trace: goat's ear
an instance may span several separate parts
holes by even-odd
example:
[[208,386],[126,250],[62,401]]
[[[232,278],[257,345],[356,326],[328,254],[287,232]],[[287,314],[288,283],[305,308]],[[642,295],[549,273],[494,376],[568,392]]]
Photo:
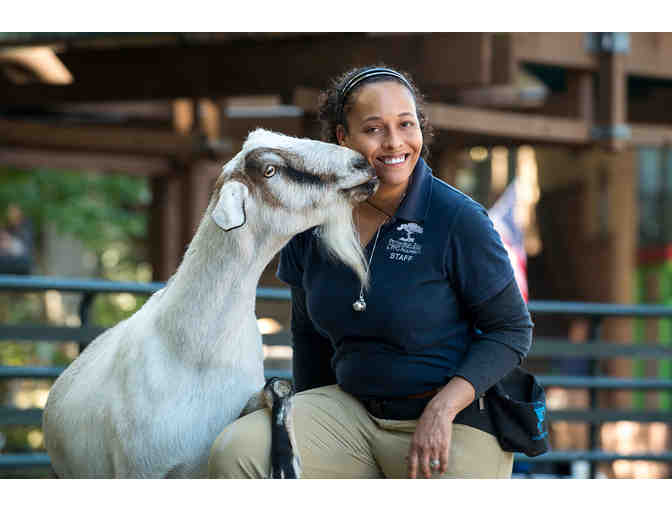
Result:
[[242,183],[234,179],[223,184],[220,190],[218,200],[211,214],[212,218],[219,227],[226,231],[242,226],[246,222],[245,205],[245,200],[248,195],[248,188]]

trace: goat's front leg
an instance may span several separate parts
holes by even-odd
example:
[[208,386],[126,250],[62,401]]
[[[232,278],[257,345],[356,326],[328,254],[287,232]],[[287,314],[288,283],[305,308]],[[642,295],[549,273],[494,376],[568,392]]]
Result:
[[300,478],[300,461],[292,425],[292,398],[294,394],[293,386],[290,380],[273,377],[268,380],[264,387],[251,397],[241,412],[241,417],[260,409],[267,408],[271,411],[271,467],[270,478]]
[[271,467],[270,478],[300,478],[301,465],[293,429],[292,416],[292,407],[294,391],[291,381],[273,377],[267,381],[262,392],[267,406],[271,409]]

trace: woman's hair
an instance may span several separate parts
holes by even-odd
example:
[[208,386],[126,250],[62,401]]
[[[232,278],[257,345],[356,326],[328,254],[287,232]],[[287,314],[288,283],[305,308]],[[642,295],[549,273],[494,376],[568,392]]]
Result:
[[[423,138],[423,146],[421,155],[425,158],[429,155],[428,146],[433,136],[433,130],[427,119],[424,109],[425,105],[424,98],[408,73],[384,65],[359,67],[351,69],[331,80],[329,87],[319,95],[319,119],[321,126],[321,135],[324,142],[338,143],[336,129],[339,124],[343,125],[346,132],[348,132],[347,115],[351,109],[362,86],[373,83],[394,81],[403,85],[410,91],[414,99],[419,125]],[[375,68],[382,68],[393,71],[403,76],[403,80],[391,74],[374,74],[358,81],[355,77]],[[344,98],[343,89],[348,88]],[[353,87],[351,81],[355,83]]]

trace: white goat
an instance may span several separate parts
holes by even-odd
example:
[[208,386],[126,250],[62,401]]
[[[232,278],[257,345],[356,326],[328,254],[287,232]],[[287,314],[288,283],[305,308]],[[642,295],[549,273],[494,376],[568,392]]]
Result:
[[374,172],[360,154],[339,146],[306,139],[298,139],[259,129],[250,134],[240,153],[224,166],[205,214],[177,272],[138,312],[96,338],[53,384],[45,410],[43,424],[46,445],[55,472],[62,477],[207,477],[207,460],[212,443],[224,427],[238,417],[249,402],[252,409],[264,383],[262,344],[255,316],[255,294],[260,275],[272,258],[295,234],[317,225],[323,225],[321,239],[330,252],[353,269],[363,283],[366,279],[366,262],[352,225],[352,204],[368,197],[377,186]]

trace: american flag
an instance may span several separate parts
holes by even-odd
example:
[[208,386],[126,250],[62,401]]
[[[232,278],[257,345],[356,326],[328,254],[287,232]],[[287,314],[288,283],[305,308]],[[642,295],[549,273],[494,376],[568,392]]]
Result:
[[515,216],[517,178],[515,178],[488,212],[495,228],[498,232],[508,253],[514,272],[515,278],[525,302],[528,302],[528,290],[526,268],[526,253],[524,247],[524,233],[516,221]]

